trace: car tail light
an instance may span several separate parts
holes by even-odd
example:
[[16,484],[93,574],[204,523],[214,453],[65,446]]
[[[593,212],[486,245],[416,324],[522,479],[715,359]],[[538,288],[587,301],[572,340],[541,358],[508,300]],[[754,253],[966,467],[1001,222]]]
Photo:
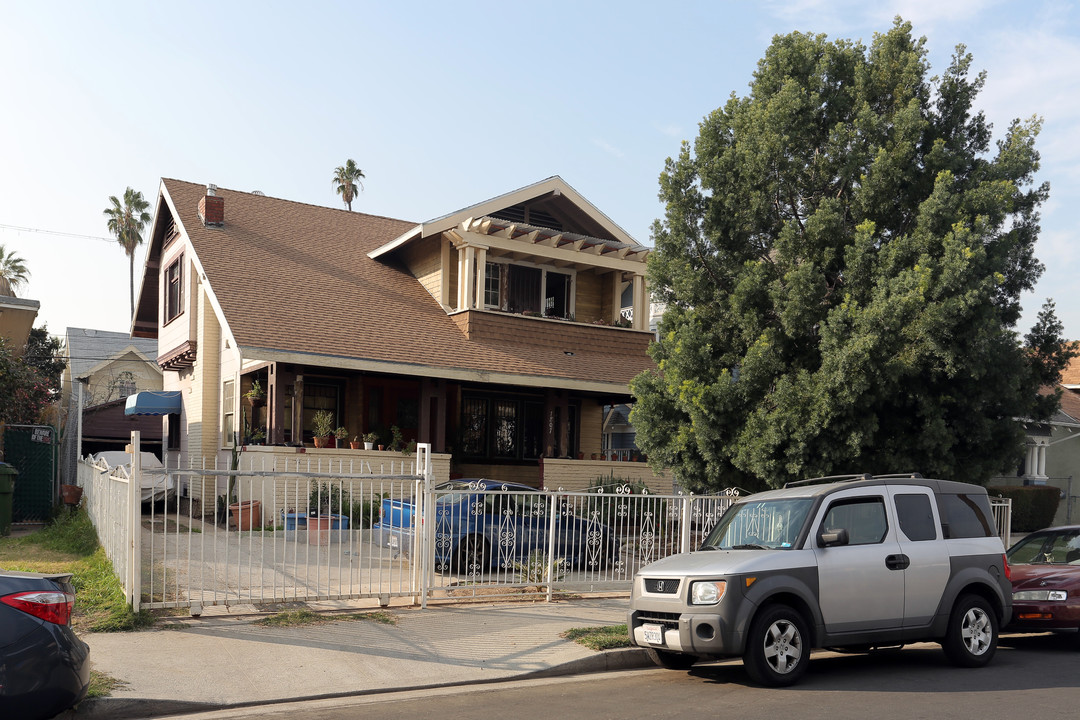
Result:
[[74,600],[74,595],[57,591],[28,591],[0,597],[0,602],[38,618],[59,625],[66,625],[70,622]]
[[1003,556],[1003,563],[1005,578],[1011,582],[1011,569],[1008,562],[1007,557],[1004,553]]

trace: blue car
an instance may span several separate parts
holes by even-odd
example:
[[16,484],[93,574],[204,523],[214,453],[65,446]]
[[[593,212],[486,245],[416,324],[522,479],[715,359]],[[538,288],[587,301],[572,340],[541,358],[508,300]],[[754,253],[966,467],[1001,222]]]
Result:
[[[527,562],[534,551],[547,555],[549,548],[548,528],[555,527],[553,560],[562,560],[564,565],[587,570],[603,569],[616,560],[619,552],[619,542],[611,528],[598,521],[577,517],[556,500],[555,519],[551,520],[551,496],[526,485],[479,479],[475,480],[454,480],[437,486],[434,514],[435,538],[435,564],[437,570],[475,574],[486,571],[510,571]],[[380,521],[373,528],[375,542],[386,547],[408,549],[413,541],[413,502],[384,498]]]
[[71,574],[43,574],[0,570],[0,718],[28,720],[50,718],[78,703],[85,695],[89,686],[89,647],[74,634],[70,622],[74,599]]

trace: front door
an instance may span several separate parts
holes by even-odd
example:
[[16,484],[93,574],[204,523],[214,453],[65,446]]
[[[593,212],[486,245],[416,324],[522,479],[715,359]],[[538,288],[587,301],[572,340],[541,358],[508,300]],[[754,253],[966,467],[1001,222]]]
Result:
[[[856,488],[833,495],[821,506],[810,541],[817,557],[819,577],[820,607],[827,632],[833,633],[900,628],[904,618],[905,574],[899,557],[902,553],[896,535],[886,487],[874,488]],[[821,547],[818,537],[822,532],[846,529],[849,540],[846,546]]]

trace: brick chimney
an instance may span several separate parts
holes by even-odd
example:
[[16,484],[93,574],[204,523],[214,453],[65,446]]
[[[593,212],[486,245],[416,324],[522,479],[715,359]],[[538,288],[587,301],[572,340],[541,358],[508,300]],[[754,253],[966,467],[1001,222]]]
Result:
[[207,227],[221,227],[224,223],[224,198],[217,195],[217,189],[216,185],[208,184],[206,195],[200,199],[198,206],[198,213],[200,218]]

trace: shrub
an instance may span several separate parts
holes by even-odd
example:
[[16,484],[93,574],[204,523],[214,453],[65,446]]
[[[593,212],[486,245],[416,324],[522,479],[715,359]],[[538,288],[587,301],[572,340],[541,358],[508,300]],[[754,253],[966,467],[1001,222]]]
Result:
[[997,494],[1012,500],[1012,518],[1011,529],[1016,532],[1032,532],[1050,526],[1053,522],[1060,500],[1060,489],[1050,486],[1012,486],[996,487],[987,488],[990,495]]

